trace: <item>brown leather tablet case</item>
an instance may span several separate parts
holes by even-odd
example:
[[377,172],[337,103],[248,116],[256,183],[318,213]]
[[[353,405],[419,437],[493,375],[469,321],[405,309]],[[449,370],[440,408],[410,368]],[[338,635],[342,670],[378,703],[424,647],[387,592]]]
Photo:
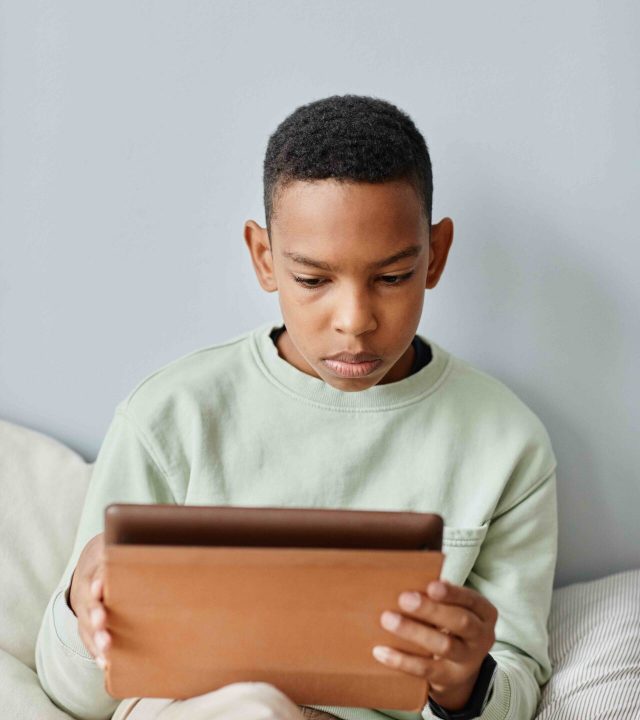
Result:
[[376,643],[418,654],[425,654],[424,649],[381,628],[379,616],[386,609],[400,611],[396,598],[403,590],[425,591],[428,582],[439,577],[444,557],[441,551],[443,520],[438,514],[313,508],[112,504],[105,509],[105,546],[106,562],[104,601],[112,644],[105,673],[105,688],[114,698],[137,697],[188,698],[238,681],[263,681],[275,685],[297,704],[346,706],[421,711],[429,699],[427,680],[383,665],[370,652]]

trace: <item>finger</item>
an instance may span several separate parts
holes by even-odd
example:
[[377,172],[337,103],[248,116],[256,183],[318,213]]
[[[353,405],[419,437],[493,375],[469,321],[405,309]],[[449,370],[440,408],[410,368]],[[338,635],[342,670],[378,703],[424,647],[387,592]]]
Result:
[[102,601],[94,601],[89,603],[87,607],[86,618],[92,635],[92,639],[98,655],[106,656],[111,644],[111,636],[106,627],[107,614]]
[[90,591],[92,598],[100,600],[103,598],[103,580],[100,575],[96,574],[91,582]]
[[95,632],[93,631],[85,632],[85,636],[83,637],[83,641],[91,654],[97,662],[100,660],[104,663],[107,661],[112,642],[111,634],[105,630],[100,630]]
[[399,613],[392,613],[387,611],[382,614],[380,622],[383,628],[402,638],[414,643],[435,656],[454,661],[465,660],[468,655],[468,649],[466,643],[453,635],[444,633],[437,629]]
[[100,579],[94,577],[91,583],[88,600],[81,607],[79,614],[79,626],[83,642],[90,653],[102,668],[105,664],[111,644],[111,637],[106,627],[106,612],[103,604],[100,599],[95,599],[95,595],[101,595]]
[[101,630],[106,630],[106,612],[102,603],[98,602],[90,606],[88,612],[90,624],[94,632]]
[[99,665],[101,661],[103,665],[106,664],[106,656],[101,652],[96,644],[96,639],[94,633],[83,624],[79,624],[79,633],[82,641],[87,650]]
[[105,630],[101,630],[94,633],[94,642],[99,654],[106,659],[108,655],[111,645],[111,636],[109,632]]
[[391,648],[387,646],[376,646],[372,649],[372,653],[376,659],[386,666],[400,670],[404,672],[424,678],[429,678],[434,668],[434,659],[408,653]]
[[428,596],[432,599],[442,604],[463,606],[485,622],[495,621],[497,618],[497,610],[493,604],[481,594],[472,588],[456,585],[447,581],[440,580],[429,583],[427,590]]
[[[432,600],[423,593],[411,592],[413,593],[402,593],[398,599],[399,607],[408,615],[433,626],[438,630],[453,634],[466,641],[472,641],[481,636],[484,630],[483,621],[472,611],[458,605],[446,604]],[[407,602],[411,597],[415,598],[418,604]]]

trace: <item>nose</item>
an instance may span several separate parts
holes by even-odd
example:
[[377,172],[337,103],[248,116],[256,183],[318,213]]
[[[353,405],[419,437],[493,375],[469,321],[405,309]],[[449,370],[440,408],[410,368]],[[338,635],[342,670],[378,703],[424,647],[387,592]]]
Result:
[[344,290],[337,299],[337,306],[334,312],[334,329],[346,335],[357,336],[373,330],[377,327],[376,315],[366,291],[357,290]]

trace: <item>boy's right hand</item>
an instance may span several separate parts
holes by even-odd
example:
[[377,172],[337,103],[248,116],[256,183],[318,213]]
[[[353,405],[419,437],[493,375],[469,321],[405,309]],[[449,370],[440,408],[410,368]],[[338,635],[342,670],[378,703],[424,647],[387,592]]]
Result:
[[73,573],[69,597],[69,606],[78,619],[79,634],[84,645],[102,669],[106,667],[106,655],[111,645],[111,637],[106,628],[106,611],[103,604],[103,585],[105,561],[104,556],[104,533],[99,533],[86,544],[80,555],[75,569]]

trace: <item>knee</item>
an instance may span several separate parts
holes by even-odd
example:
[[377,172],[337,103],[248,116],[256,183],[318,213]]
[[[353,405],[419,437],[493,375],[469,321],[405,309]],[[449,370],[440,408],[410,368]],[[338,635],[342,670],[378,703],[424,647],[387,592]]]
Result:
[[247,716],[259,720],[298,720],[303,717],[298,706],[279,688],[267,682],[255,681],[257,682],[238,682],[225,686],[224,690],[229,689],[230,693],[241,695],[245,704],[252,706]]
[[284,692],[270,683],[246,681],[231,683],[203,694],[182,700],[174,700],[156,716],[159,720],[305,720],[299,708]]

